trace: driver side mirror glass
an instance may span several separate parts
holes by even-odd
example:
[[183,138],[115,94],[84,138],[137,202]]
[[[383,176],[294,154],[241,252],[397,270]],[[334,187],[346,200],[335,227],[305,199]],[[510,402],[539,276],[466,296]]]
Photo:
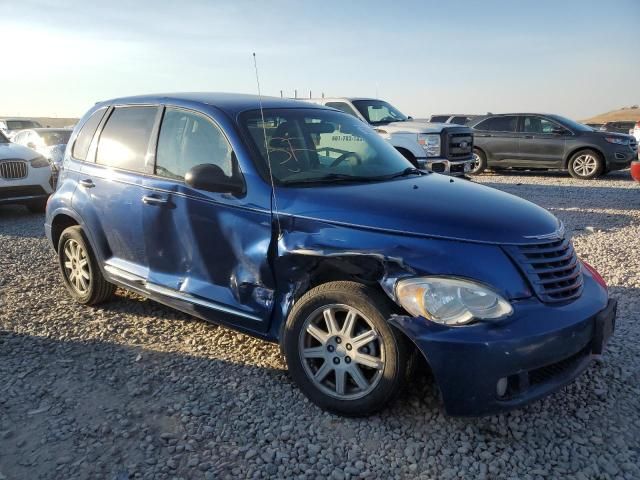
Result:
[[245,191],[245,187],[244,182],[240,173],[235,154],[232,154],[232,176],[227,176],[219,166],[214,164],[202,164],[194,166],[185,174],[185,183],[194,189],[217,193],[229,193],[235,195],[242,195]]
[[570,132],[566,129],[561,127],[555,127],[552,129],[552,133],[556,135],[565,135],[569,133]]

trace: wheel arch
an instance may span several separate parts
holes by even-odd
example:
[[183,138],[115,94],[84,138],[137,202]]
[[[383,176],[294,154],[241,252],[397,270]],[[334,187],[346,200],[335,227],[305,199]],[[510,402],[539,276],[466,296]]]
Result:
[[399,152],[417,168],[421,168],[420,167],[415,155],[409,150],[407,148],[401,147],[395,147],[395,149]]
[[600,158],[603,163],[603,167],[606,168],[606,158],[603,152],[599,147],[588,145],[583,145],[571,149],[565,157],[563,161],[563,168],[567,171],[570,159],[578,152],[584,150],[591,150],[598,154]]

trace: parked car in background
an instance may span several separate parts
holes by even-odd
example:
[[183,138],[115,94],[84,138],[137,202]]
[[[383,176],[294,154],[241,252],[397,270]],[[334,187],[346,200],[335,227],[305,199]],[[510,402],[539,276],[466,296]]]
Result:
[[19,131],[24,129],[35,128],[41,128],[42,126],[39,122],[32,120],[18,119],[6,118],[4,119],[0,119],[0,131],[5,134],[5,136],[11,140],[15,134]]
[[73,130],[64,128],[36,128],[19,131],[13,138],[13,142],[26,146],[36,151],[51,161],[51,162],[58,170],[62,163],[66,146]]
[[463,125],[467,125],[473,120],[480,117],[480,115],[456,114],[438,114],[436,115],[431,115],[428,121],[435,123],[445,123]]
[[473,138],[472,131],[464,126],[437,124],[414,120],[401,112],[386,101],[368,98],[331,98],[311,99],[306,101],[334,108],[349,114],[370,125],[416,167],[454,176],[462,176],[470,170],[473,161],[472,152]]
[[585,125],[596,130],[598,130],[605,124],[601,123],[585,123]]
[[352,416],[366,415],[381,409],[402,390],[414,351],[424,356],[436,381],[448,414],[483,415],[518,407],[556,391],[583,373],[595,355],[601,354],[615,326],[616,300],[609,299],[605,282],[591,266],[579,259],[560,221],[549,212],[518,197],[485,186],[419,170],[354,115],[300,101],[242,95],[198,93],[129,97],[96,104],[82,119],[72,135],[58,187],[47,206],[45,232],[57,254],[63,282],[72,299],[89,306],[108,300],[118,285],[202,319],[216,322],[280,344],[293,379],[306,396],[323,409]]
[[573,177],[583,179],[593,179],[610,171],[628,168],[631,161],[637,156],[637,142],[632,135],[597,131],[560,115],[531,113],[514,113],[510,114],[489,115],[478,119],[471,124],[475,132],[474,158],[475,162],[471,174],[480,174],[487,168],[498,169],[509,168],[532,169],[566,169]]
[[637,122],[631,121],[613,121],[611,122],[607,122],[603,124],[600,128],[601,131],[621,133],[629,134],[634,128]]
[[33,150],[21,145],[10,142],[4,134],[0,132],[0,204],[23,204],[32,212],[44,212],[47,199],[53,190],[54,186],[51,165],[47,159]]

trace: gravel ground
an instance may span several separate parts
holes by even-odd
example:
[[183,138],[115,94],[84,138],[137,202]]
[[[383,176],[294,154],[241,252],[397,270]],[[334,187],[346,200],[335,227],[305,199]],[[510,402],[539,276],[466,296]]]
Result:
[[0,207],[0,479],[147,478],[254,478],[277,477],[320,478],[574,478],[640,478],[640,227],[640,186],[630,181],[627,170],[593,182],[579,182],[561,174],[482,176],[478,181],[532,200],[560,217],[574,237],[577,251],[603,274],[619,304],[618,329],[602,362],[594,363],[581,378],[552,397],[508,414],[477,419],[445,418],[429,380],[419,376],[400,400],[379,415],[366,419],[344,419],[324,413],[309,403],[289,380],[278,347],[189,317],[121,290],[114,300],[95,310],[72,303],[61,285],[54,256],[43,236],[43,217],[17,207]]

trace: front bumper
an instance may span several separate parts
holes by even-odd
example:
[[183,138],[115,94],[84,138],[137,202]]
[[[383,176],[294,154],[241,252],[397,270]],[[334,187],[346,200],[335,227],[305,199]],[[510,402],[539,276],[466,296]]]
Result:
[[612,170],[619,170],[629,168],[631,161],[636,160],[638,155],[638,151],[634,149],[627,148],[625,149],[621,149],[607,154],[606,159],[607,169],[611,171]]
[[41,185],[31,185],[9,186],[0,185],[0,204],[14,204],[27,203],[31,201],[46,199],[50,193],[45,190]]
[[452,176],[462,176],[471,171],[472,167],[473,159],[471,159],[460,161],[453,161],[443,158],[436,158],[426,157],[424,158],[418,158],[417,160],[421,168],[435,172]]
[[[446,413],[458,416],[478,416],[492,414],[519,407],[552,393],[573,380],[585,370],[594,356],[600,355],[615,327],[616,301],[610,300],[593,313],[594,302],[583,298],[590,293],[585,291],[580,299],[560,307],[546,305],[533,298],[514,302],[514,316],[500,326],[481,323],[465,327],[450,328],[435,324],[424,319],[402,316],[392,317],[391,322],[413,340],[430,365],[441,393]],[[498,380],[505,378],[508,386],[505,393],[499,397],[497,389]]]

